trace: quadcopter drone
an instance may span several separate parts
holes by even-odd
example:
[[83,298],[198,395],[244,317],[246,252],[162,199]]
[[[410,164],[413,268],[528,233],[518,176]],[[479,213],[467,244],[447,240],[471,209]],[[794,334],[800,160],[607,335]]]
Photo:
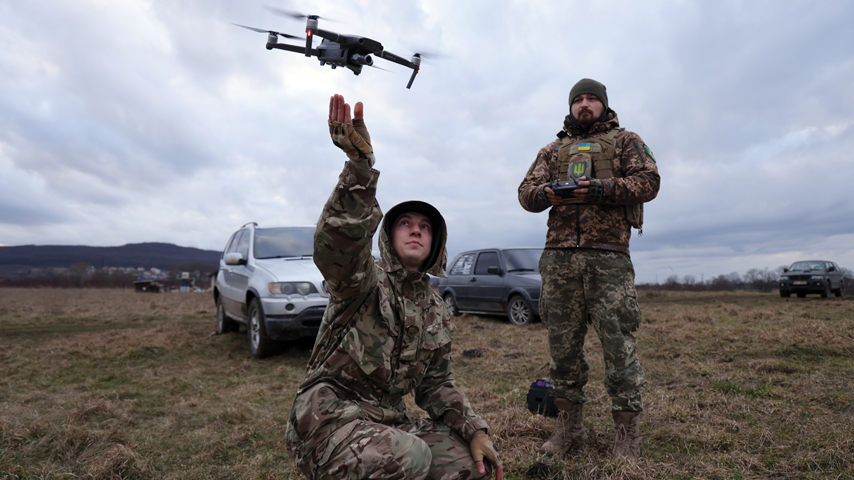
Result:
[[[307,57],[316,56],[319,60],[321,66],[330,65],[332,69],[339,67],[349,68],[356,76],[361,73],[363,66],[371,66],[375,68],[380,68],[373,65],[373,55],[407,67],[413,70],[406,88],[409,89],[419,71],[422,58],[421,53],[415,53],[410,61],[385,50],[381,43],[370,38],[352,35],[344,35],[318,28],[318,20],[323,18],[317,15],[308,15],[267,7],[271,11],[279,15],[300,19],[306,18],[306,27],[305,46],[295,45],[284,43],[278,43],[279,37],[302,40],[302,37],[237,24],[233,24],[254,31],[268,34],[266,46],[267,50],[278,49],[300,53]],[[321,44],[315,48],[311,48],[314,35],[322,38]]]

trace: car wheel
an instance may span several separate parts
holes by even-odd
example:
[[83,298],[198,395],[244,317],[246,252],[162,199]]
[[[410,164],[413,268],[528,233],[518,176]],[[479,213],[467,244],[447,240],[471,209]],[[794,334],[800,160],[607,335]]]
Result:
[[839,297],[843,297],[845,293],[844,288],[844,283],[840,283],[839,287],[836,291],[836,296]]
[[454,299],[453,295],[447,292],[443,298],[445,304],[448,311],[451,316],[459,316],[461,315]]
[[790,292],[781,290],[780,292],[780,296],[784,298],[789,298],[790,296]]
[[253,356],[260,359],[270,355],[273,347],[273,342],[268,336],[266,328],[263,310],[259,300],[255,297],[250,303],[248,314],[248,319],[247,330],[249,339],[250,349]]
[[533,312],[529,302],[524,297],[517,295],[510,298],[507,308],[507,314],[510,322],[516,325],[525,325],[531,323],[533,320]]
[[797,293],[797,297],[800,298],[804,298],[806,297],[806,293]]
[[821,298],[828,298],[831,294],[831,289],[830,282],[828,282],[825,286],[824,290],[820,293]]
[[220,297],[216,298],[216,334],[219,335],[239,330],[239,326],[237,323],[226,315],[225,310]]

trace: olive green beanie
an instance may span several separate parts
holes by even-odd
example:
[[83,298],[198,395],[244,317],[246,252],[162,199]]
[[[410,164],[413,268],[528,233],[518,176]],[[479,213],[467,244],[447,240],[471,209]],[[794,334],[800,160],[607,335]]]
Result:
[[602,103],[605,108],[603,113],[607,112],[609,108],[608,103],[608,99],[605,86],[601,83],[595,80],[587,78],[583,78],[576,83],[572,88],[569,97],[570,109],[572,104],[573,99],[582,94],[586,93],[595,95]]

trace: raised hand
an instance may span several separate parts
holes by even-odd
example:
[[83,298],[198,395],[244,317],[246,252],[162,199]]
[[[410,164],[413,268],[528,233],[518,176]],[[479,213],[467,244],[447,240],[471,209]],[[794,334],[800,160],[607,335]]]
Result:
[[355,119],[351,119],[351,112],[350,105],[346,103],[343,96],[336,94],[330,98],[329,115],[328,123],[333,143],[344,151],[348,158],[354,161],[363,160],[373,153],[369,135],[363,119],[363,106],[362,102],[357,102],[353,111]]

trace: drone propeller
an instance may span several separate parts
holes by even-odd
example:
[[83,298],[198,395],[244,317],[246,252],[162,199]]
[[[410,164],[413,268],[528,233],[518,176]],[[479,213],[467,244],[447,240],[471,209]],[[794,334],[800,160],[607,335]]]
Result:
[[292,18],[297,19],[310,19],[308,18],[320,19],[331,22],[337,23],[337,21],[333,19],[327,17],[323,17],[316,15],[310,15],[299,12],[277,8],[275,7],[266,6],[265,8],[272,13],[280,16]]
[[434,50],[430,50],[411,46],[410,49],[414,52],[411,60],[411,64],[414,65],[413,71],[406,88],[410,88],[416,76],[420,71],[422,60],[425,60],[429,62],[450,58],[449,56]]
[[411,50],[415,56],[416,54],[423,59],[431,61],[438,60],[443,60],[451,57],[447,55],[438,51],[421,48],[420,46],[416,46],[408,45],[409,50]]
[[376,65],[366,65],[368,66],[377,69],[382,70],[387,72],[391,72],[390,70],[380,67]]
[[302,13],[268,6],[267,5],[266,9],[272,13],[282,16],[297,19],[306,19],[306,37],[305,56],[311,57],[312,38],[318,30],[318,20],[322,19],[327,21],[336,22],[334,20],[316,15],[307,15]]
[[262,33],[266,33],[280,36],[291,39],[299,39],[301,40],[305,38],[284,33],[277,32],[270,30],[266,30],[234,23],[231,24],[237,26],[257,32]]

